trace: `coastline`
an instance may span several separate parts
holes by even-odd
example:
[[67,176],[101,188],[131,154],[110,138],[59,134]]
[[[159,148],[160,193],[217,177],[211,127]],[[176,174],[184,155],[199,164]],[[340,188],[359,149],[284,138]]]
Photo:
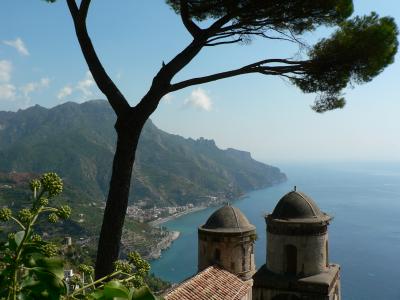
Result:
[[159,259],[161,256],[163,251],[169,248],[175,240],[179,238],[181,232],[177,231],[168,231],[168,236],[164,238],[159,242],[157,244],[155,248],[151,250],[149,254],[147,256],[146,254],[146,259],[152,260]]
[[[146,257],[146,259],[153,260],[159,259],[162,255],[162,252],[170,247],[174,241],[178,239],[180,235],[180,231],[169,231],[167,236],[157,243],[156,247],[154,247]],[[155,227],[159,226],[164,223],[169,221],[183,216],[192,213],[203,210],[207,208],[207,206],[200,206],[198,207],[194,207],[185,211],[177,213],[173,215],[164,218],[160,218],[155,220],[147,223],[151,226]]]
[[[153,248],[147,256],[146,254],[146,259],[153,260],[159,259],[162,255],[162,251],[166,250],[171,246],[173,242],[179,238],[181,233],[178,231],[168,231],[168,235],[161,240],[154,249]],[[181,217],[190,214],[203,210],[210,207],[210,206],[198,206],[169,216],[164,218],[160,218],[147,223],[149,225],[153,227],[158,227],[162,224],[167,222]],[[237,196],[234,200],[243,199],[248,197],[247,192]],[[215,206],[222,205],[223,202],[216,204],[212,205],[211,206]]]
[[149,225],[155,227],[174,219],[176,219],[185,215],[189,214],[206,209],[208,207],[206,206],[197,206],[199,207],[194,207],[190,209],[172,215],[164,218],[160,218],[153,221],[146,223]]

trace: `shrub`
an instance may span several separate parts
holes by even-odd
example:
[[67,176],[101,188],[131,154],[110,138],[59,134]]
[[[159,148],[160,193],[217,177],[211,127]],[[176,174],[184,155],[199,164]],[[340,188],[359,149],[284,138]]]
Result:
[[[32,193],[30,208],[24,208],[15,214],[9,207],[0,208],[0,222],[13,222],[19,227],[19,231],[9,233],[5,241],[0,241],[0,299],[12,300],[66,299],[98,299],[104,300],[113,299],[144,300],[156,299],[143,282],[143,277],[148,275],[150,265],[135,252],[128,254],[128,261],[116,261],[115,266],[115,272],[95,281],[92,276],[94,271],[93,267],[85,265],[80,265],[79,270],[82,276],[75,276],[67,281],[64,279],[63,260],[57,256],[59,252],[57,245],[43,240],[41,236],[34,232],[34,227],[40,215],[45,214],[49,223],[55,223],[62,219],[68,219],[71,213],[71,208],[66,205],[55,207],[49,206],[50,201],[63,191],[63,183],[60,177],[55,173],[46,173],[39,178],[31,181],[30,186]],[[67,295],[67,286],[72,287],[71,292]]]

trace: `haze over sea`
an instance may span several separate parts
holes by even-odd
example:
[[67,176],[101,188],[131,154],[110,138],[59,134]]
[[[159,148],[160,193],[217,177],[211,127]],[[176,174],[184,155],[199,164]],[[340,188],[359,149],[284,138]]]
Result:
[[[400,163],[348,163],[309,165],[278,165],[288,175],[288,181],[275,187],[251,192],[245,198],[234,201],[233,205],[239,208],[257,228],[258,239],[256,243],[256,264],[258,268],[265,263],[266,249],[266,238],[264,214],[272,211],[279,199],[296,185],[299,190],[304,192],[313,198],[322,210],[334,216],[334,219],[329,227],[330,261],[342,264],[342,297],[346,300],[400,299]],[[152,262],[152,271],[161,278],[174,282],[179,282],[196,273],[197,263],[197,227],[203,223],[216,208],[208,209],[188,215],[164,224],[171,230],[181,231],[181,236],[162,256],[159,260]]]

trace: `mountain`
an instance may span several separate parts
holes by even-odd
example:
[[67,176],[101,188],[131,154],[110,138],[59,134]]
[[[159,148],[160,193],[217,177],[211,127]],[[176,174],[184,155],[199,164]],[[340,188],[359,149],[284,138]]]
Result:
[[[0,112],[0,173],[39,173],[54,171],[61,175],[66,183],[83,193],[95,202],[104,200],[107,193],[116,138],[114,130],[115,114],[106,101],[96,100],[79,104],[70,102],[48,109],[37,105],[17,112]],[[251,190],[268,187],[286,180],[286,176],[277,168],[255,161],[248,152],[232,149],[220,150],[213,141],[202,138],[196,140],[167,133],[159,129],[149,120],[144,127],[139,143],[134,170],[130,202],[143,201],[149,205],[167,206],[171,205],[202,202],[207,197],[232,198]]]

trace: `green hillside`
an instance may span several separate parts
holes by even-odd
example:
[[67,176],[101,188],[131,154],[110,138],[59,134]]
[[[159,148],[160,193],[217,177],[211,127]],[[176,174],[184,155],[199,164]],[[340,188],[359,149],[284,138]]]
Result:
[[[54,171],[61,175],[65,182],[86,198],[95,203],[104,201],[107,191],[116,138],[114,130],[115,115],[106,101],[97,100],[79,104],[70,102],[48,109],[37,106],[15,112],[0,112],[0,173],[18,172],[40,173]],[[230,198],[235,197],[247,191],[270,186],[285,180],[285,175],[277,168],[263,164],[252,159],[249,153],[232,149],[222,150],[216,147],[214,141],[203,139],[193,140],[166,133],[149,121],[145,126],[140,139],[135,166],[130,199],[131,203],[142,200],[150,205],[167,206],[176,204],[197,203],[204,200],[204,196],[217,196],[221,198]]]

